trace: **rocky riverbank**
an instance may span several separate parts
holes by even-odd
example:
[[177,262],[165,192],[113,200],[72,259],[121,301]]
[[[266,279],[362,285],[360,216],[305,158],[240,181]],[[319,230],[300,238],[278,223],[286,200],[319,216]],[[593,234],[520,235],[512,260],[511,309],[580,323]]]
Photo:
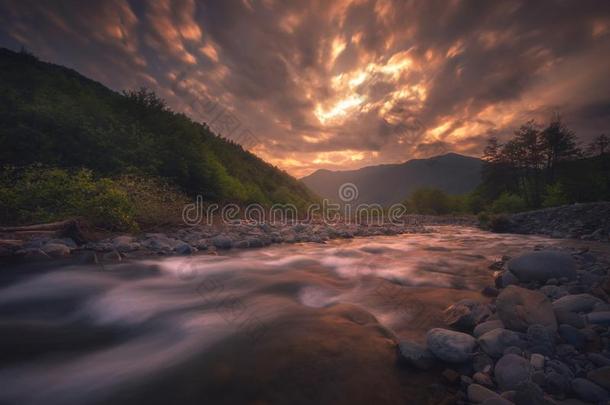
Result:
[[526,253],[513,259],[506,257],[490,266],[490,270],[495,272],[496,286],[484,288],[482,294],[492,299],[458,301],[444,311],[447,328],[436,328],[427,332],[425,346],[409,341],[401,341],[398,347],[400,359],[412,367],[426,370],[439,363],[446,368],[442,375],[448,386],[438,389],[447,391],[446,403],[500,404],[580,404],[584,403],[607,404],[610,398],[610,306],[607,298],[610,293],[609,262],[607,257],[599,257],[587,251],[556,251],[545,250]]
[[556,238],[570,238],[588,240],[610,241],[610,202],[598,202],[594,203],[576,204],[514,214],[509,217],[508,231],[515,233],[547,235]]
[[341,223],[330,225],[322,223],[301,223],[276,225],[235,220],[231,223],[213,226],[194,226],[154,233],[145,233],[138,235],[117,235],[97,241],[78,244],[70,237],[34,236],[24,241],[11,240],[10,243],[0,246],[3,250],[1,256],[19,259],[38,260],[79,256],[88,261],[119,261],[126,258],[137,258],[155,255],[187,255],[199,252],[214,254],[219,250],[257,248],[273,244],[306,242],[323,243],[331,239],[381,235],[394,235],[408,233],[420,233],[429,231],[420,220],[405,221],[403,225],[385,224],[381,225],[373,224],[366,225]]

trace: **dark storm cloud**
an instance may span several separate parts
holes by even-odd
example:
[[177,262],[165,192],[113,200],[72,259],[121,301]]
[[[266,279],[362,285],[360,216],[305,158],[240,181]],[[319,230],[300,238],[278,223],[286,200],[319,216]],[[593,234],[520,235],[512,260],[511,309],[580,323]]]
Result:
[[202,120],[209,120],[200,105],[211,99],[230,111],[262,141],[252,151],[299,176],[318,168],[349,168],[453,151],[477,155],[489,135],[506,136],[527,119],[545,120],[557,110],[584,140],[609,129],[610,2],[589,0],[503,1],[312,1],[241,0],[225,1],[164,0],[152,2],[120,0],[93,2],[68,1],[41,2],[0,0],[0,44],[14,48],[24,45],[44,59],[70,66],[116,89],[144,86],[156,89],[175,108]]

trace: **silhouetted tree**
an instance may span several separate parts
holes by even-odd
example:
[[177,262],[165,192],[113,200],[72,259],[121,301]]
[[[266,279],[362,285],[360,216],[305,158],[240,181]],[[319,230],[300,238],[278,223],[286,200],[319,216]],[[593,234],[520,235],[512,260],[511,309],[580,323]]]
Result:
[[553,183],[555,180],[556,167],[558,162],[571,159],[578,157],[580,152],[577,146],[575,134],[565,126],[560,117],[557,115],[541,133],[541,142],[542,152],[546,159],[546,166],[549,183]]
[[608,146],[610,145],[610,139],[606,134],[601,134],[594,138],[592,142],[589,145],[589,151],[592,155],[597,156],[601,156],[605,154],[608,150]]

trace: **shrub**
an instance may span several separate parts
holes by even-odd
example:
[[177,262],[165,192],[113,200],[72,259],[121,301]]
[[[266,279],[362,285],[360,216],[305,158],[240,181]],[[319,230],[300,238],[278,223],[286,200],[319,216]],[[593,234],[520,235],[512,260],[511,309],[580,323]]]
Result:
[[145,228],[153,226],[182,223],[182,212],[185,204],[190,202],[186,196],[176,188],[160,178],[146,177],[134,175],[124,175],[115,180],[117,187],[129,195],[129,200],[134,209],[133,218],[140,228]]
[[546,192],[542,204],[545,207],[551,207],[564,205],[569,203],[568,198],[565,192],[562,184],[558,182],[554,184],[546,186]]
[[127,192],[118,187],[116,183],[107,178],[95,179],[91,171],[83,169],[72,171],[55,168],[47,168],[40,166],[31,166],[23,169],[3,168],[0,177],[0,222],[7,224],[24,224],[46,222],[64,219],[71,217],[82,217],[94,226],[101,227],[112,230],[133,230],[138,227],[134,219],[135,210]]
[[527,205],[523,198],[517,195],[504,192],[492,203],[490,211],[495,214],[506,213],[511,213],[523,211],[527,208]]

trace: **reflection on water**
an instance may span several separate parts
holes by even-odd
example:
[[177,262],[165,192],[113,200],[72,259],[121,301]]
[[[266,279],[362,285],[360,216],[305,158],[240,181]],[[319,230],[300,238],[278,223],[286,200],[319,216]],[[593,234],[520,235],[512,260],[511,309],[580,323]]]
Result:
[[437,233],[338,240],[325,244],[280,245],[258,250],[232,251],[216,256],[177,257],[106,266],[104,271],[95,266],[65,266],[57,268],[5,268],[0,291],[0,339],[2,346],[0,377],[0,402],[81,404],[86,403],[369,403],[424,402],[425,388],[435,377],[402,369],[395,364],[394,340],[401,337],[421,340],[426,329],[441,325],[440,311],[455,300],[467,297],[484,299],[478,292],[492,281],[488,265],[496,258],[541,244],[549,245],[560,242],[538,237],[489,234],[468,228],[440,227]]

